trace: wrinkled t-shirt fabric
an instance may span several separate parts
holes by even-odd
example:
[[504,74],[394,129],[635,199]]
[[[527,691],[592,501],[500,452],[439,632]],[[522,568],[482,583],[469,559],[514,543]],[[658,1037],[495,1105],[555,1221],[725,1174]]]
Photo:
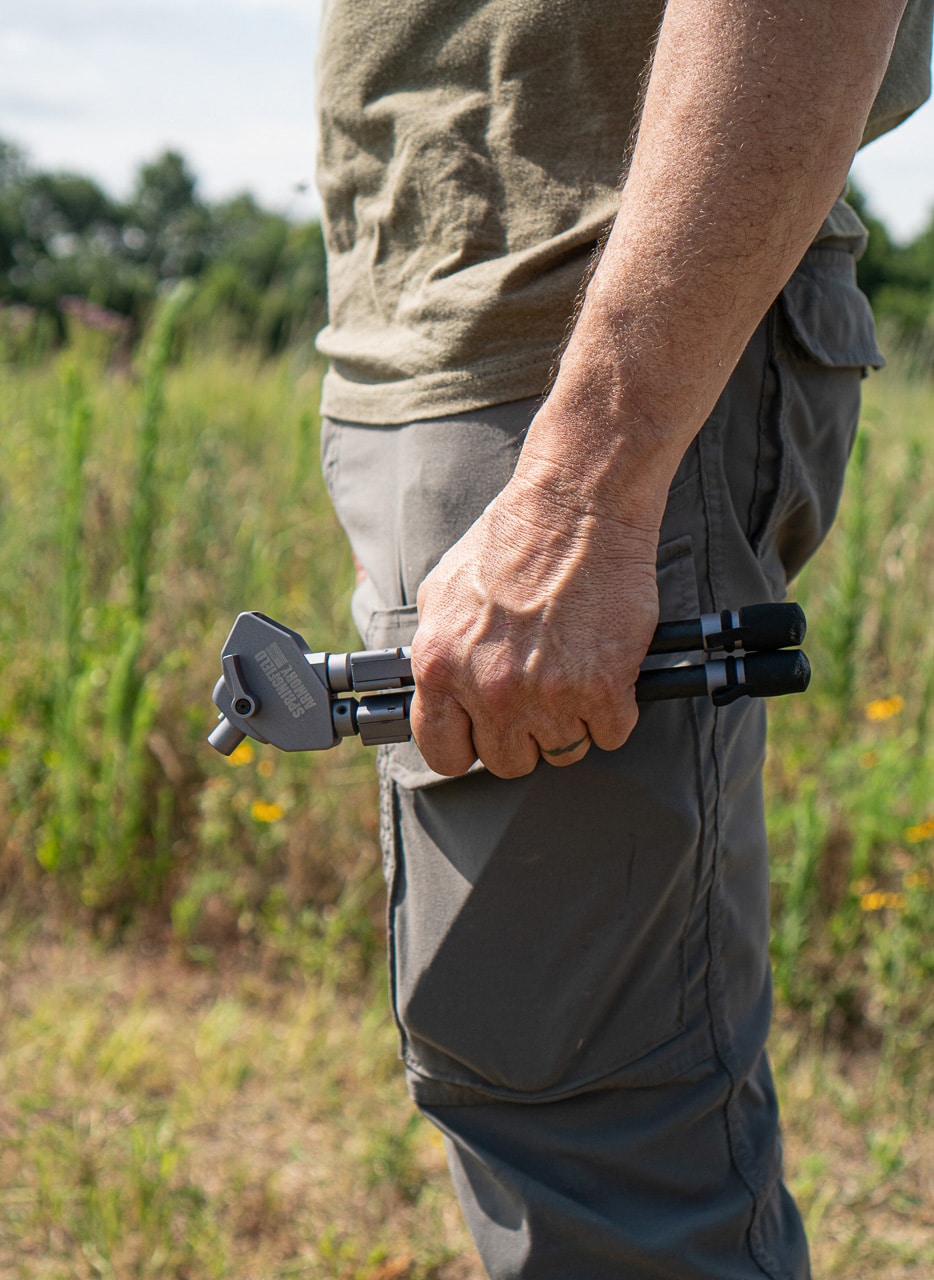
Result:
[[[318,177],[328,258],[329,322],[317,342],[330,364],[323,388],[322,412],[333,418],[376,424],[403,423],[540,395],[547,381],[595,246],[616,212],[621,169],[637,116],[639,96],[664,8],[660,0],[325,0],[318,64],[320,131]],[[909,0],[887,73],[867,124],[864,143],[893,128],[929,96],[933,0]],[[839,200],[817,236],[860,249],[866,234],[855,212]]]

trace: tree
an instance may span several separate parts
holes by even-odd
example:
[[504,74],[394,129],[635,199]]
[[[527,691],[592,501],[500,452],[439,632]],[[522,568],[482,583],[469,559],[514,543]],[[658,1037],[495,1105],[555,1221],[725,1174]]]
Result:
[[[258,342],[269,352],[314,331],[324,318],[325,294],[323,242],[317,222],[298,228],[281,215],[264,209],[248,193],[212,206],[198,198],[196,178],[181,155],[170,150],[140,167],[131,198],[123,205],[112,200],[93,180],[73,173],[34,173],[21,150],[0,140],[0,303],[24,303],[50,316],[64,337],[61,299],[83,299],[131,318],[141,328],[162,284],[185,277],[195,280],[199,286],[191,313],[198,332],[214,331],[240,342]],[[68,305],[71,314],[90,315],[72,301]]]
[[131,257],[152,267],[161,281],[199,275],[207,260],[210,229],[210,212],[196,196],[197,181],[180,153],[168,151],[140,168],[132,197],[124,212],[124,247]]

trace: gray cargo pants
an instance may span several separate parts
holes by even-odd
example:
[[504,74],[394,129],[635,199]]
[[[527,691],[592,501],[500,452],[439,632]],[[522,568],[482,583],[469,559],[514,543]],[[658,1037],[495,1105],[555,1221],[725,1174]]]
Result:
[[[810,1273],[799,1215],[783,1186],[776,1102],[764,1048],[770,1018],[769,897],[761,776],[765,745],[765,707],[745,700],[718,711],[706,701],[648,704],[626,746],[560,770],[543,763],[528,777],[504,782],[480,769],[450,781],[428,771],[414,744],[381,749],[382,834],[388,886],[392,997],[411,1094],[445,1136],[455,1187],[484,1262],[493,1280],[744,1280],[763,1276],[801,1280]],[[862,369],[881,363],[868,306],[855,285],[852,256],[838,247],[813,249],[757,331],[710,419],[688,451],[672,484],[657,560],[662,617],[679,618],[784,596],[787,581],[817,547],[833,519],[856,426]],[[421,579],[507,481],[535,404],[521,401],[441,420],[381,428],[329,421],[324,426],[323,466],[337,511],[367,575],[354,599],[354,615],[368,647],[408,643],[415,631],[415,595]]]

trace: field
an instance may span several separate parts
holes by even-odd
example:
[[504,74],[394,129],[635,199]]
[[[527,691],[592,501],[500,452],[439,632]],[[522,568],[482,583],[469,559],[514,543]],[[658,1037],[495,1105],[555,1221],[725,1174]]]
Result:
[[[442,1147],[406,1103],[384,991],[382,900],[371,758],[354,742],[320,756],[286,756],[255,746],[224,760],[204,746],[223,637],[240,609],[262,609],[332,651],[355,646],[346,611],[354,573],[317,473],[317,365],[303,351],[274,362],[178,345],[179,298],[165,305],[136,366],[116,369],[90,333],[52,362],[0,371],[0,995],[0,1278],[242,1277],[246,1280],[479,1280],[482,1275],[447,1185]],[[934,1136],[931,1132],[934,794],[934,447],[934,387],[895,365],[867,382],[865,419],[840,519],[825,550],[794,587],[810,618],[811,692],[774,706],[768,776],[774,868],[773,954],[778,1004],[772,1047],[786,1118],[787,1173],[810,1225],[816,1274],[826,1280],[919,1280],[934,1273]]]

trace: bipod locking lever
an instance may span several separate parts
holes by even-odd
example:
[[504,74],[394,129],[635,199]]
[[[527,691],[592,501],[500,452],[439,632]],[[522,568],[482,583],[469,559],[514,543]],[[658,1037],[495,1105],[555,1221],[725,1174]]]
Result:
[[[409,713],[414,690],[409,647],[343,653],[311,652],[301,635],[258,612],[239,614],[222,650],[222,674],[212,694],[220,715],[208,742],[228,757],[246,736],[286,751],[320,750],[335,747],[343,737],[358,734],[366,746],[410,740]],[[706,661],[642,670],[635,685],[638,702],[708,695],[716,705],[726,705],[743,696],[768,697],[804,691],[810,681],[810,665],[800,646],[807,630],[804,612],[796,603],[761,604],[658,625],[648,655],[710,653]]]

